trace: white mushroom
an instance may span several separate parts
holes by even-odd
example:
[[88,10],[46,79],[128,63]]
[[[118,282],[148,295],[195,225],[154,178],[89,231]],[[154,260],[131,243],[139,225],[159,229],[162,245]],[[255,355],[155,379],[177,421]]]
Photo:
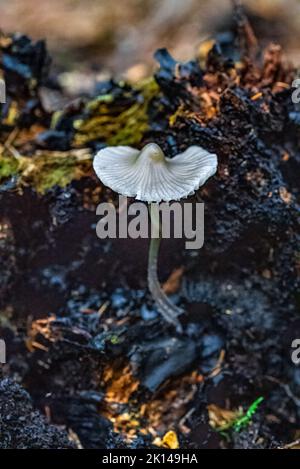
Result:
[[[99,151],[94,158],[94,168],[97,175],[104,184],[123,196],[134,197],[139,200],[150,203],[175,200],[179,200],[193,194],[210,177],[217,171],[217,156],[198,146],[193,145],[183,152],[171,159],[165,156],[161,148],[156,143],[149,143],[141,151],[127,146],[108,147]],[[161,238],[151,238],[148,261],[148,285],[159,311],[167,321],[175,325],[178,331],[182,331],[180,321],[176,318],[184,311],[172,303],[160,287],[157,272],[158,256]],[[160,221],[151,219],[154,224]]]
[[127,146],[108,147],[99,151],[94,160],[94,168],[97,175],[102,182],[116,192],[125,196],[134,197],[141,201],[152,202],[179,200],[193,194],[197,189],[205,183],[207,179],[215,173],[217,168],[217,157],[198,146],[191,146],[185,151],[172,158],[166,157],[160,147],[154,143],[150,143],[140,151]]

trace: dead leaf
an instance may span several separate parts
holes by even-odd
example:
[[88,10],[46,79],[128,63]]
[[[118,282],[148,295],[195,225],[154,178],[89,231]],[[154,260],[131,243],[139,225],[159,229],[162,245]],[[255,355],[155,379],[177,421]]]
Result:
[[174,431],[168,431],[163,437],[162,439],[158,437],[157,436],[153,442],[153,444],[159,447],[161,447],[171,449],[178,449],[179,447],[179,443],[177,435]]
[[181,284],[182,274],[183,276],[184,269],[183,267],[179,267],[173,271],[167,280],[163,285],[163,291],[167,294],[172,294],[176,293],[179,289]]
[[209,418],[209,423],[212,428],[220,430],[229,427],[240,415],[240,410],[234,411],[221,408],[214,404],[211,404],[207,406],[207,407]]
[[286,204],[290,204],[292,199],[292,196],[285,187],[280,187],[279,189],[279,193],[280,197]]

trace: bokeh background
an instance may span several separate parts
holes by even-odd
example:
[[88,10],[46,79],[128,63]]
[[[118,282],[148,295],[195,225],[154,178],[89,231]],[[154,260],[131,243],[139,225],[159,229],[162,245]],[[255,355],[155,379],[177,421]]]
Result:
[[[127,0],[121,1],[110,0],[0,0],[0,28],[7,32],[19,31],[27,34],[34,38],[46,38],[51,53],[54,59],[54,67],[66,72],[65,81],[71,86],[73,81],[68,72],[77,73],[77,77],[82,73],[82,87],[89,85],[89,75],[102,74],[111,74],[136,80],[146,75],[154,65],[153,52],[157,47],[167,47],[176,58],[183,60],[191,57],[200,43],[216,33],[227,30],[232,18],[231,12],[232,2],[228,0]],[[285,48],[288,59],[300,64],[299,42],[300,36],[300,2],[296,0],[243,0],[256,33],[263,41],[279,41]]]

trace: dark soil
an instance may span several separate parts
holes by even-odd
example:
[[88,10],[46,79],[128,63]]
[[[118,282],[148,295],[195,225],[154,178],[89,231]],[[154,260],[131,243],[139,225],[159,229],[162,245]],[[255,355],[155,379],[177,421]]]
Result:
[[37,411],[33,411],[32,403],[29,394],[19,385],[9,379],[3,379],[0,383],[0,430],[1,434],[0,449],[14,448],[19,449],[34,448],[51,449],[55,448],[62,449],[66,449],[75,447],[69,440],[66,433],[47,423],[44,417]]

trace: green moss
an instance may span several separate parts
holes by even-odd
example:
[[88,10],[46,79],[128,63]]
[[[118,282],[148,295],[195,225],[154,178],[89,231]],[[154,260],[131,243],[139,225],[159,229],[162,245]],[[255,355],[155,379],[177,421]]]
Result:
[[87,103],[85,111],[87,117],[83,119],[79,119],[74,122],[75,133],[74,142],[75,146],[81,146],[93,140],[103,140],[109,145],[136,145],[141,141],[145,133],[149,129],[148,116],[148,109],[151,101],[159,92],[159,88],[153,77],[143,81],[135,87],[134,91],[139,94],[134,103],[126,107],[122,106],[115,102],[113,95],[102,95]]
[[34,158],[22,158],[21,165],[22,175],[21,173],[21,183],[34,187],[38,193],[44,193],[51,188],[56,185],[64,187],[73,180],[78,179],[90,173],[92,165],[90,152],[84,149],[83,150],[64,152],[45,152],[37,154]]
[[19,165],[18,160],[12,156],[8,156],[0,155],[0,180],[1,182],[6,179],[15,175],[18,173]]
[[90,111],[97,111],[97,110],[101,104],[106,103],[112,103],[114,99],[112,95],[108,94],[104,94],[106,95],[101,95],[94,99],[88,103],[87,102],[86,108]]
[[[84,113],[84,118],[74,122],[75,133],[74,144],[81,147],[93,140],[103,140],[109,145],[137,145],[141,140],[149,127],[148,111],[151,100],[159,94],[159,88],[154,79],[150,78],[141,82],[133,89],[126,90],[121,100],[109,94],[101,95],[87,103]],[[92,159],[90,150],[83,148],[62,152],[38,151],[32,156],[15,158],[11,156],[4,156],[0,154],[0,182],[16,174],[20,175],[18,181],[19,186],[29,186],[34,188],[37,192],[42,194],[56,185],[63,187],[75,179],[79,179],[84,176],[92,174]],[[62,111],[58,111],[52,115],[51,127],[55,128],[56,124],[62,115]]]
[[63,114],[63,111],[59,110],[57,111],[56,111],[52,114],[50,128],[54,130],[60,118]]
[[82,149],[80,150],[72,150],[68,152],[37,152],[35,156],[31,157],[23,157],[21,156],[17,159],[11,156],[5,156],[0,154],[0,182],[15,175],[19,175],[18,182],[18,186],[31,186],[39,193],[43,194],[49,189],[56,185],[63,187],[70,183],[72,180],[79,179],[84,176],[91,174],[92,168],[92,158],[89,149]]
[[56,185],[63,187],[70,183],[74,178],[74,168],[76,164],[76,159],[72,157],[61,160],[54,159],[54,161],[46,161],[39,158],[35,163],[37,171],[33,177],[32,182],[37,191],[43,193],[52,187]]
[[119,343],[120,341],[118,336],[116,335],[112,335],[110,338],[110,340],[111,344],[115,345]]

